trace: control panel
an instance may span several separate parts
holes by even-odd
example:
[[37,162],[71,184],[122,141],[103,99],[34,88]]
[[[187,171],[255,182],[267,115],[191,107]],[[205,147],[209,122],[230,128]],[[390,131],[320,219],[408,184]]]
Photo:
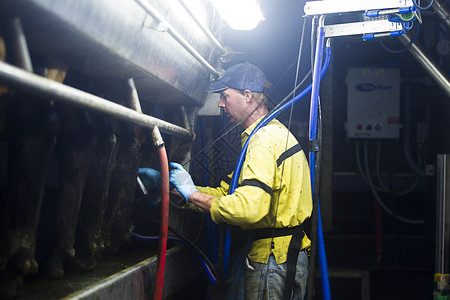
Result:
[[348,138],[398,139],[400,134],[400,70],[393,68],[349,68],[347,75],[347,116],[346,129]]

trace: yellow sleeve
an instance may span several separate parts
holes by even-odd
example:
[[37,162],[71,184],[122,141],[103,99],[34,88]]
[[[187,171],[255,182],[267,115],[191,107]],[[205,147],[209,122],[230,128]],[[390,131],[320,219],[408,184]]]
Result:
[[233,172],[227,176],[227,180],[222,180],[220,183],[219,187],[214,188],[210,187],[206,187],[196,186],[199,191],[206,194],[214,196],[224,196],[228,194],[229,189],[232,176]]
[[245,160],[242,166],[241,175],[239,181],[239,185],[235,190],[233,194],[219,197],[212,202],[211,211],[211,217],[217,223],[221,222],[246,228],[258,222],[269,214],[271,200],[271,196],[274,180],[276,162],[273,149],[265,143],[255,136],[249,144]]

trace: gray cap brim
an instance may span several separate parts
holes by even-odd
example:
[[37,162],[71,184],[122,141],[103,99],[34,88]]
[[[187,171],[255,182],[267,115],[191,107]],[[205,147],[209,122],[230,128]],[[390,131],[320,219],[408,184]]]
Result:
[[220,81],[217,81],[213,83],[208,87],[204,90],[207,92],[215,93],[220,92],[228,88],[228,86],[224,83]]

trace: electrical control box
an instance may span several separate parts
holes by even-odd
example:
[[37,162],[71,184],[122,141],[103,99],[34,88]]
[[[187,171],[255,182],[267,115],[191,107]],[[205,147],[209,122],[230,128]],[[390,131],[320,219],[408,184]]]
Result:
[[398,139],[400,135],[400,70],[393,68],[349,68],[347,75],[347,116],[346,129],[348,138],[381,139]]

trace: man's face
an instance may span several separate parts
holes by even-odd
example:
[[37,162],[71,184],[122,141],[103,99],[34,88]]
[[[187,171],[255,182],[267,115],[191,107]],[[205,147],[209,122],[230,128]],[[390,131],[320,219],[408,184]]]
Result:
[[229,88],[220,93],[220,100],[218,104],[218,107],[222,108],[232,123],[238,123],[243,120],[247,117],[247,113],[245,107],[245,96],[233,89]]

